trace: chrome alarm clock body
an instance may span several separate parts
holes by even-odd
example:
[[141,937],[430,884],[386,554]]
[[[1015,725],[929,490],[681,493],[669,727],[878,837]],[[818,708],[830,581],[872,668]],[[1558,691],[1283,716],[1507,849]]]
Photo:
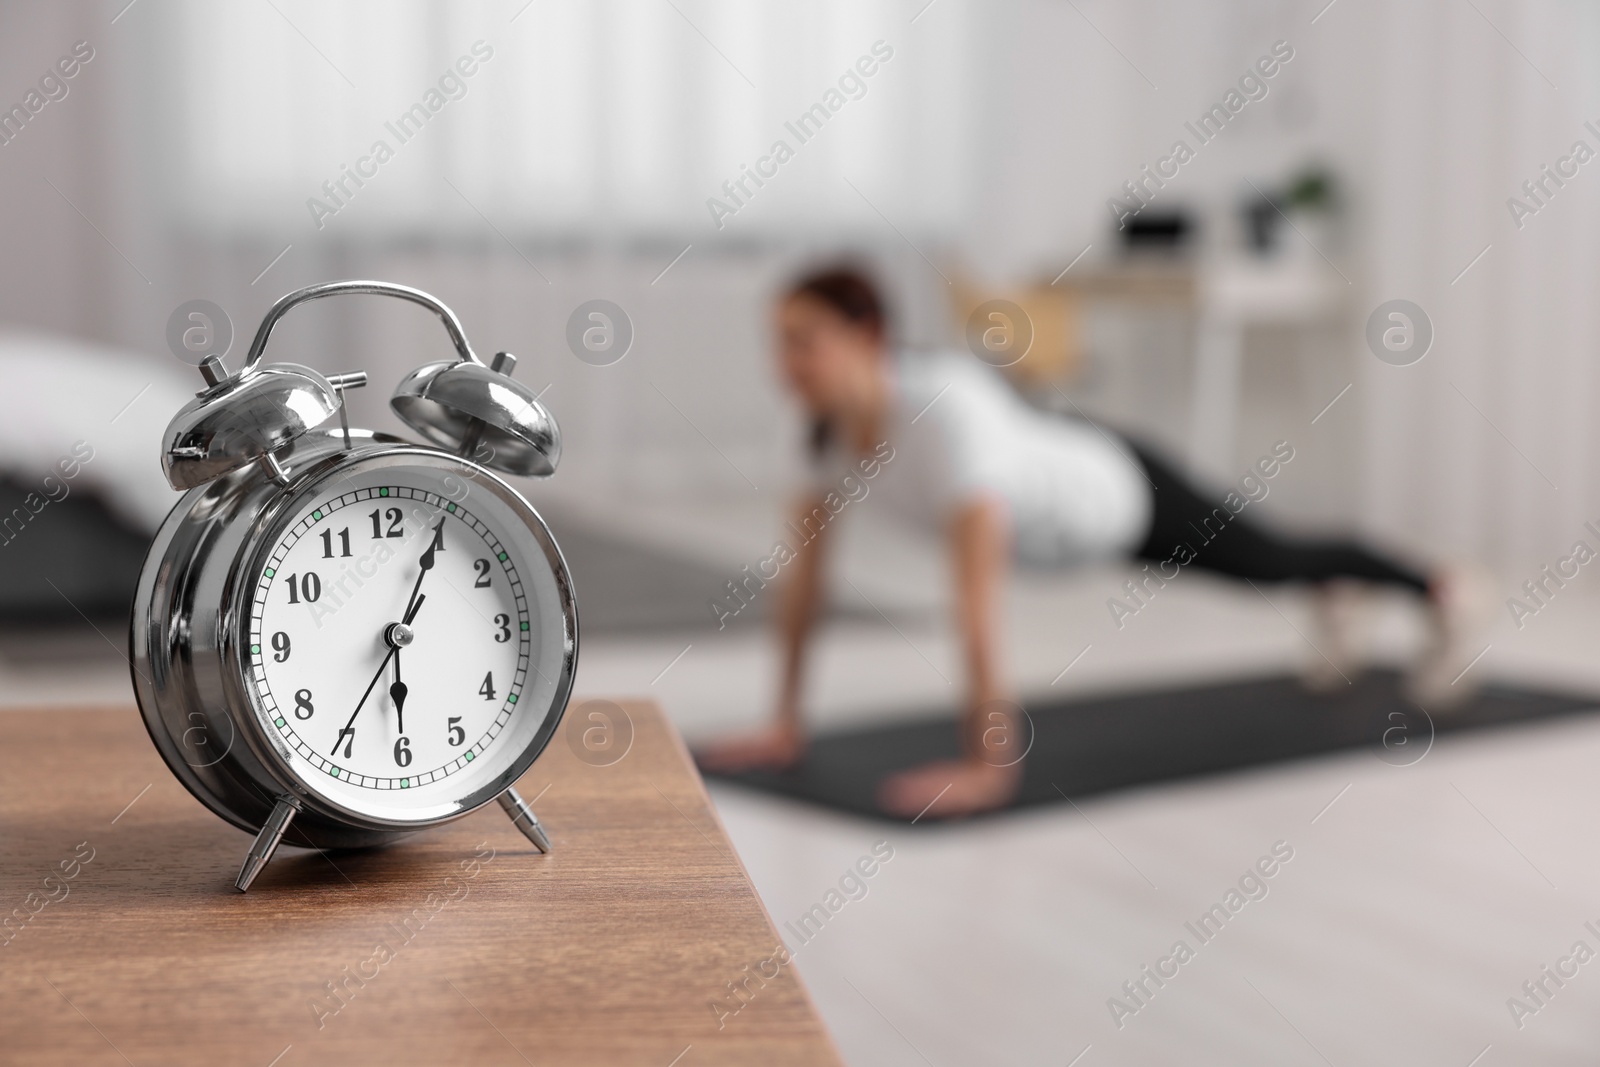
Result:
[[[138,583],[130,630],[132,679],[144,722],[162,758],[190,792],[221,818],[256,836],[235,885],[246,890],[280,841],[326,848],[371,846],[464,815],[496,798],[542,853],[551,845],[537,818],[513,788],[556,731],[571,693],[578,652],[577,613],[570,575],[553,535],[535,509],[494,471],[548,475],[559,456],[559,430],[537,398],[509,376],[515,360],[502,352],[490,367],[476,360],[452,312],[425,293],[384,282],[341,282],[302,290],[281,299],[264,320],[243,369],[230,377],[215,358],[201,366],[208,387],[172,421],[164,461],[171,484],[187,490],[154,539]],[[325,376],[297,364],[259,363],[276,319],[302,301],[352,292],[394,296],[427,306],[446,324],[458,358],[423,367],[400,383],[391,405],[429,444],[348,428],[342,391],[365,384],[364,373]],[[317,428],[337,412],[340,430]]]

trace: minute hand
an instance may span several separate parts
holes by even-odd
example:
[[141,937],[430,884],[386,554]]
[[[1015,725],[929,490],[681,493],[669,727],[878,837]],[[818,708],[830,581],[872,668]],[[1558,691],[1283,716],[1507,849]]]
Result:
[[407,615],[410,615],[417,601],[422,583],[428,572],[434,565],[435,552],[440,543],[444,518],[441,517],[438,524],[434,527],[435,536],[419,559],[420,572],[407,604]]
[[[398,647],[391,647],[346,724],[337,735],[333,751],[337,751],[338,745],[351,730],[355,720],[374,688],[385,672],[391,660],[398,651]],[[423,595],[418,597],[402,621],[409,626],[427,597]]]

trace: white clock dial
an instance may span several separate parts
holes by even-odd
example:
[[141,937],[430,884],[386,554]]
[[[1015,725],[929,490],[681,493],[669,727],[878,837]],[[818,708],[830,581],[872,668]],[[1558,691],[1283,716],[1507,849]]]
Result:
[[561,646],[548,610],[555,593],[551,568],[524,524],[502,501],[438,470],[386,467],[343,479],[297,511],[256,574],[246,661],[256,709],[269,738],[309,786],[351,807],[405,810],[418,817],[435,815],[516,757],[548,711],[548,680],[541,676],[538,659]]

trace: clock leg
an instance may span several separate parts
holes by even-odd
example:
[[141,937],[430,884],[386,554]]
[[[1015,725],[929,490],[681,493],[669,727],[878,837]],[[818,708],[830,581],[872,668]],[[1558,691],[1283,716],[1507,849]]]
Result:
[[241,892],[245,892],[274,853],[299,808],[297,803],[286,797],[280,797],[268,819],[251,846],[234,885]]
[[500,804],[520,831],[544,854],[551,851],[551,842],[534,812],[524,799],[513,788],[509,788],[497,798]]

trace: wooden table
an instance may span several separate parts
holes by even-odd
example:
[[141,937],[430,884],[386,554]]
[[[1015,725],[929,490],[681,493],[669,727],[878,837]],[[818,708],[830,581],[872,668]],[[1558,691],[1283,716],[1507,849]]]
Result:
[[[635,729],[631,750],[609,767],[581,761],[566,736],[578,707],[521,784],[553,838],[554,852],[541,857],[495,805],[386,849],[332,854],[283,848],[246,895],[230,887],[250,839],[201,807],[163,766],[134,710],[0,712],[0,915],[13,915],[0,937],[0,1061],[7,1063],[154,1064],[588,1064],[693,1067],[710,1064],[838,1064],[838,1056],[793,968],[768,964],[781,942],[727,838],[680,740],[656,705],[624,703]],[[747,1005],[736,1014],[728,982],[745,982]],[[746,980],[762,969],[776,978]]]

